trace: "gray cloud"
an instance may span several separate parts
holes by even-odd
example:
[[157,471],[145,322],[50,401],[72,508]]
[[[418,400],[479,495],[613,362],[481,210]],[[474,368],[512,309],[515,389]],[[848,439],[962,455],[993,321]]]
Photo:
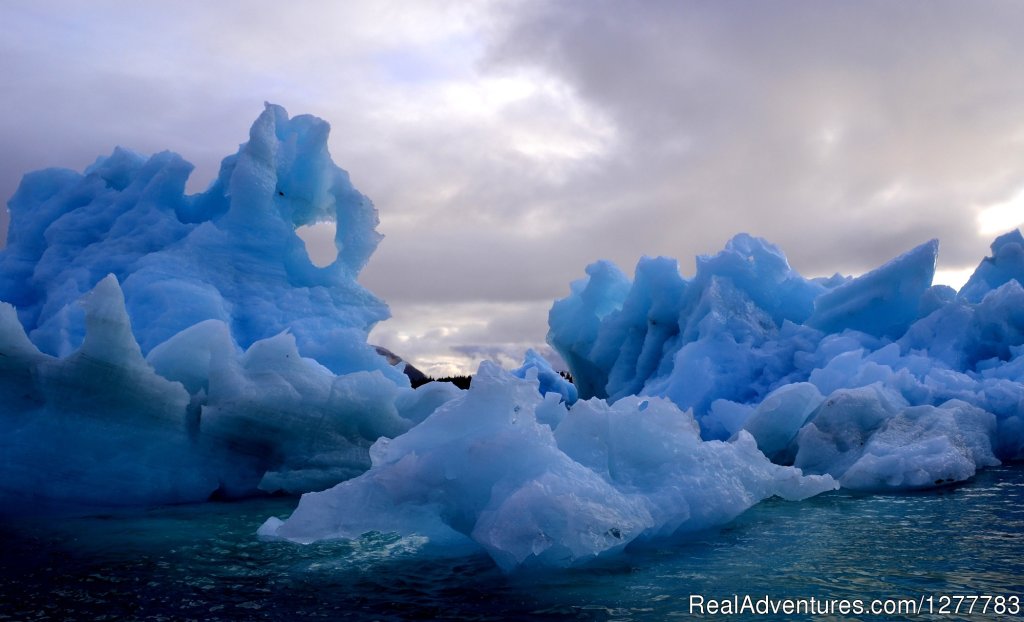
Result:
[[485,351],[510,353],[543,343],[547,308],[595,258],[612,258],[628,272],[642,254],[678,256],[684,274],[693,274],[693,255],[716,252],[735,232],[747,231],[779,243],[798,270],[808,275],[863,272],[933,236],[942,239],[940,267],[976,265],[990,240],[976,233],[979,208],[1011,198],[1024,184],[1024,42],[1024,5],[1011,2],[603,2],[294,2],[286,9],[270,1],[144,3],[11,0],[0,5],[0,71],[6,86],[0,109],[0,194],[11,196],[22,173],[47,166],[83,167],[118,144],[144,152],[174,149],[198,166],[189,187],[198,192],[214,177],[220,158],[234,151],[266,99],[284,105],[294,114],[311,112],[332,122],[331,154],[380,209],[384,240],[361,280],[392,305],[395,318],[374,330],[374,338],[433,374],[473,365]]
[[496,360],[507,366],[520,364],[527,348],[535,348],[555,364],[562,363],[549,347],[541,343],[536,336],[546,333],[547,300],[533,303],[518,302],[512,303],[485,302],[391,305],[396,317],[378,325],[370,335],[370,341],[401,353],[423,371],[435,377],[473,371],[481,360]]
[[1019,112],[1024,93],[1019,57],[1024,47],[1016,33],[1024,24],[1024,6],[1009,3],[904,2],[646,3],[642,7],[612,2],[533,3],[507,23],[504,38],[492,50],[488,61],[498,66],[542,66],[560,76],[613,118],[624,140],[606,177],[649,218],[638,218],[656,237],[680,230],[681,251],[695,249],[694,228],[706,237],[720,238],[741,226],[779,242],[798,266],[812,272],[860,271],[930,237],[943,238],[943,259],[952,263],[975,262],[985,243],[973,236],[975,204],[1008,197],[1024,183],[1024,119]]

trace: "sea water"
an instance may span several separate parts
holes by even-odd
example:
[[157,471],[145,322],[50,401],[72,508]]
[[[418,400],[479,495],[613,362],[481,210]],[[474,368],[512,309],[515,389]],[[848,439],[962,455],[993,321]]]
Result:
[[[356,541],[321,542],[309,545],[261,541],[254,532],[268,516],[287,517],[297,500],[286,498],[169,507],[75,518],[6,521],[0,557],[0,620],[281,620],[526,619],[549,620],[665,620],[701,617],[700,601],[804,600],[911,599],[932,604],[930,615],[795,615],[790,619],[994,619],[991,606],[986,616],[967,615],[965,600],[957,613],[952,610],[958,596],[1024,597],[1024,464],[987,470],[965,485],[923,493],[860,495],[837,491],[797,503],[772,500],[761,503],[724,528],[627,554],[600,564],[567,571],[503,575],[483,553],[430,551],[420,539],[370,533]],[[746,613],[718,619],[778,619],[780,615],[757,616]]]

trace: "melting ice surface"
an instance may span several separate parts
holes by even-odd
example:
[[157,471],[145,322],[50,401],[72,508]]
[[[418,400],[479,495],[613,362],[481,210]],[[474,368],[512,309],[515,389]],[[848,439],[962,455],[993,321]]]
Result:
[[[551,310],[549,340],[568,362],[576,382],[570,385],[534,352],[514,372],[483,364],[469,392],[436,383],[416,389],[365,341],[370,328],[388,315],[387,306],[355,281],[379,241],[376,211],[326,152],[327,123],[268,105],[237,154],[224,159],[218,178],[204,194],[183,194],[191,166],[173,153],[144,157],[119,148],[81,173],[53,169],[27,175],[10,203],[11,229],[0,265],[0,513],[160,504],[252,495],[260,491],[308,492],[288,520],[269,519],[260,534],[302,542],[393,532],[457,550],[486,551],[501,569],[572,566],[727,523],[765,498],[803,499],[839,487],[868,490],[929,488],[967,480],[981,468],[1024,456],[1024,237],[1015,231],[1000,237],[961,293],[932,283],[938,242],[928,242],[859,278],[806,279],[792,270],[780,249],[742,233],[715,256],[698,258],[696,276],[685,280],[672,259],[643,259],[632,282],[609,262],[597,262]],[[295,229],[324,220],[336,222],[337,259],[325,267],[313,266]]]

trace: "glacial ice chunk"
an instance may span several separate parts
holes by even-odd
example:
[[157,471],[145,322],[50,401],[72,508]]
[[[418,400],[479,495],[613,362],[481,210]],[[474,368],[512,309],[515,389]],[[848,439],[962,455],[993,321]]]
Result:
[[[122,287],[135,338],[145,354],[180,331],[205,320],[220,320],[229,326],[232,338],[243,348],[287,329],[294,335],[300,352],[338,373],[378,370],[397,382],[405,381],[366,344],[366,335],[375,323],[388,317],[388,307],[354,280],[379,242],[376,210],[331,160],[326,144],[329,125],[307,114],[290,119],[283,108],[269,104],[251,128],[249,141],[222,163],[219,176],[205,193],[186,196],[183,189],[193,166],[174,153],[164,152],[148,158],[120,147],[81,173],[52,169],[28,174],[9,204],[11,219],[7,248],[0,252],[0,299],[13,304],[32,341],[45,353],[64,357],[79,346],[85,334],[84,315],[75,303],[108,274],[113,274]],[[294,228],[320,221],[336,221],[337,260],[323,268],[312,265]]]
[[506,571],[533,566],[571,567],[622,550],[632,543],[703,529],[727,522],[756,502],[774,495],[797,500],[837,487],[830,476],[803,476],[798,469],[769,463],[746,432],[735,442],[703,442],[693,417],[663,399],[626,398],[612,405],[596,399],[575,403],[554,430],[537,419],[537,411],[544,403],[536,377],[521,379],[486,362],[481,365],[468,392],[444,404],[407,434],[377,442],[371,450],[373,469],[324,492],[305,494],[293,515],[282,523],[270,519],[260,530],[261,535],[306,542],[332,538],[355,538],[368,531],[396,531],[453,543],[476,542]]
[[840,332],[845,329],[853,329],[878,337],[899,338],[918,316],[921,298],[932,283],[938,251],[938,240],[931,240],[894,259],[881,267],[824,293],[815,299],[814,312],[807,320],[807,325],[829,333]]
[[984,258],[958,294],[964,300],[974,303],[980,302],[986,294],[1011,281],[1024,284],[1024,237],[1019,230],[1013,230],[996,238],[991,246],[992,256]]
[[825,399],[814,385],[809,383],[793,383],[784,385],[769,395],[755,408],[753,413],[745,422],[744,429],[755,438],[758,446],[767,456],[775,461],[785,460],[782,455],[812,414]]
[[[225,324],[212,319],[182,331],[153,350],[146,360],[134,339],[120,288],[112,274],[99,282],[83,301],[86,331],[81,347],[63,359],[41,353],[28,339],[10,304],[0,304],[0,397],[5,405],[0,422],[0,495],[2,513],[62,511],[207,500],[212,495],[232,497],[279,491],[295,493],[327,488],[370,468],[369,448],[379,437],[400,435],[413,425],[399,409],[400,398],[416,392],[399,386],[378,371],[337,375],[313,360],[299,355],[293,335],[286,333],[255,342],[243,352],[233,341]],[[426,410],[436,398],[409,410]]]
[[563,402],[569,405],[575,403],[578,398],[578,392],[574,384],[564,378],[552,368],[550,363],[532,348],[526,351],[523,365],[510,373],[521,379],[536,378],[539,384],[539,389],[542,395],[550,393],[557,394]]
[[[548,341],[568,363],[582,398],[607,396],[614,400],[634,393],[668,396],[682,408],[693,408],[701,418],[716,398],[744,402],[763,394],[777,379],[771,360],[783,358],[788,347],[802,347],[806,337],[777,339],[780,331],[791,331],[811,314],[815,297],[826,289],[821,284],[806,280],[792,270],[782,252],[771,243],[740,233],[719,254],[697,258],[697,273],[691,281],[681,278],[676,261],[665,258],[642,258],[632,283],[609,262],[597,262],[587,268],[588,278],[574,283],[569,297],[555,302],[550,312]],[[679,367],[697,376],[684,383],[673,371]]]
[[795,464],[808,472],[826,472],[836,477],[844,488],[867,490],[927,488],[965,480],[973,476],[978,468],[999,465],[999,461],[993,454],[991,442],[996,432],[996,419],[994,415],[964,402],[952,400],[938,407],[927,405],[909,406],[900,398],[877,384],[857,389],[841,390],[830,395],[808,425],[800,430]]
[[[271,491],[299,492],[326,488],[370,468],[369,448],[379,437],[400,435],[453,395],[441,388],[412,392],[405,375],[365,342],[369,329],[389,314],[386,305],[355,281],[379,241],[376,210],[331,160],[327,147],[328,124],[311,116],[289,117],[282,108],[267,104],[238,153],[223,160],[219,176],[206,192],[186,197],[184,187],[192,166],[169,151],[147,157],[119,147],[81,173],[54,169],[27,174],[9,204],[11,220],[7,246],[0,257],[0,419],[0,513],[207,500],[211,495],[233,497]],[[337,259],[325,268],[312,265],[295,228],[324,220],[336,222]]]
[[185,415],[190,397],[181,384],[162,378],[146,364],[132,336],[120,289],[112,276],[100,281],[84,302],[86,335],[79,349],[61,360],[41,353],[30,344],[20,323],[12,321],[11,307],[5,306],[2,338],[5,381],[0,386],[4,406],[0,423],[0,492],[3,513],[16,513],[30,508],[93,507],[179,502],[206,498],[218,485],[215,474],[201,466],[204,457],[190,438],[193,431]]
[[569,297],[555,302],[549,314],[550,334],[558,337],[548,337],[573,372],[574,382],[581,397],[607,397],[607,378],[612,360],[604,359],[595,360],[593,353],[603,318],[623,304],[630,286],[628,278],[611,262],[600,261],[586,267],[588,277],[574,282],[570,285],[572,293]]
[[[584,398],[606,395],[611,402],[632,396],[668,398],[682,409],[692,409],[704,439],[737,439],[744,428],[771,459],[842,478],[855,463],[859,464],[842,483],[850,487],[913,488],[956,481],[998,461],[1024,456],[1024,288],[1019,265],[1023,238],[1017,231],[999,237],[967,286],[957,295],[948,287],[931,285],[939,243],[928,241],[862,276],[807,280],[792,271],[778,247],[742,233],[715,256],[697,258],[697,274],[690,280],[680,277],[675,260],[641,258],[632,284],[605,261],[592,265],[590,279],[574,283],[569,296],[551,306],[548,340],[565,358]],[[890,410],[877,404],[832,415],[832,404],[861,400],[878,390],[899,407]],[[900,450],[925,463],[923,446],[935,451],[935,461],[914,476],[892,461]],[[892,431],[893,425],[911,428],[934,439],[920,446]],[[871,446],[868,455],[851,449],[854,442]],[[607,274],[619,275],[610,289]],[[984,424],[984,412],[995,418]],[[965,444],[978,449],[958,451]]]

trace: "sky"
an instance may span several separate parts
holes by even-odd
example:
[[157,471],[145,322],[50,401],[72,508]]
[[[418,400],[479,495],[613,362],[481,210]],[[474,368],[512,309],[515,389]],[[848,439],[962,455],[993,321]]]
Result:
[[[472,371],[484,357],[514,366],[527,347],[543,347],[549,308],[596,259],[610,258],[629,274],[642,255],[677,257],[684,277],[693,275],[695,255],[716,253],[735,233],[748,232],[779,244],[796,270],[807,277],[862,273],[931,238],[941,239],[937,281],[960,286],[983,257],[994,237],[1024,221],[1024,1],[572,1],[204,1],[0,1],[0,197],[11,197],[23,173],[55,165],[80,170],[118,144],[146,154],[171,149],[196,165],[188,190],[200,192],[214,179],[220,159],[235,152],[266,100],[329,121],[331,155],[378,208],[384,239],[359,280],[389,304],[393,315],[369,336],[432,375]],[[329,260],[329,225],[302,232],[315,260]]]

